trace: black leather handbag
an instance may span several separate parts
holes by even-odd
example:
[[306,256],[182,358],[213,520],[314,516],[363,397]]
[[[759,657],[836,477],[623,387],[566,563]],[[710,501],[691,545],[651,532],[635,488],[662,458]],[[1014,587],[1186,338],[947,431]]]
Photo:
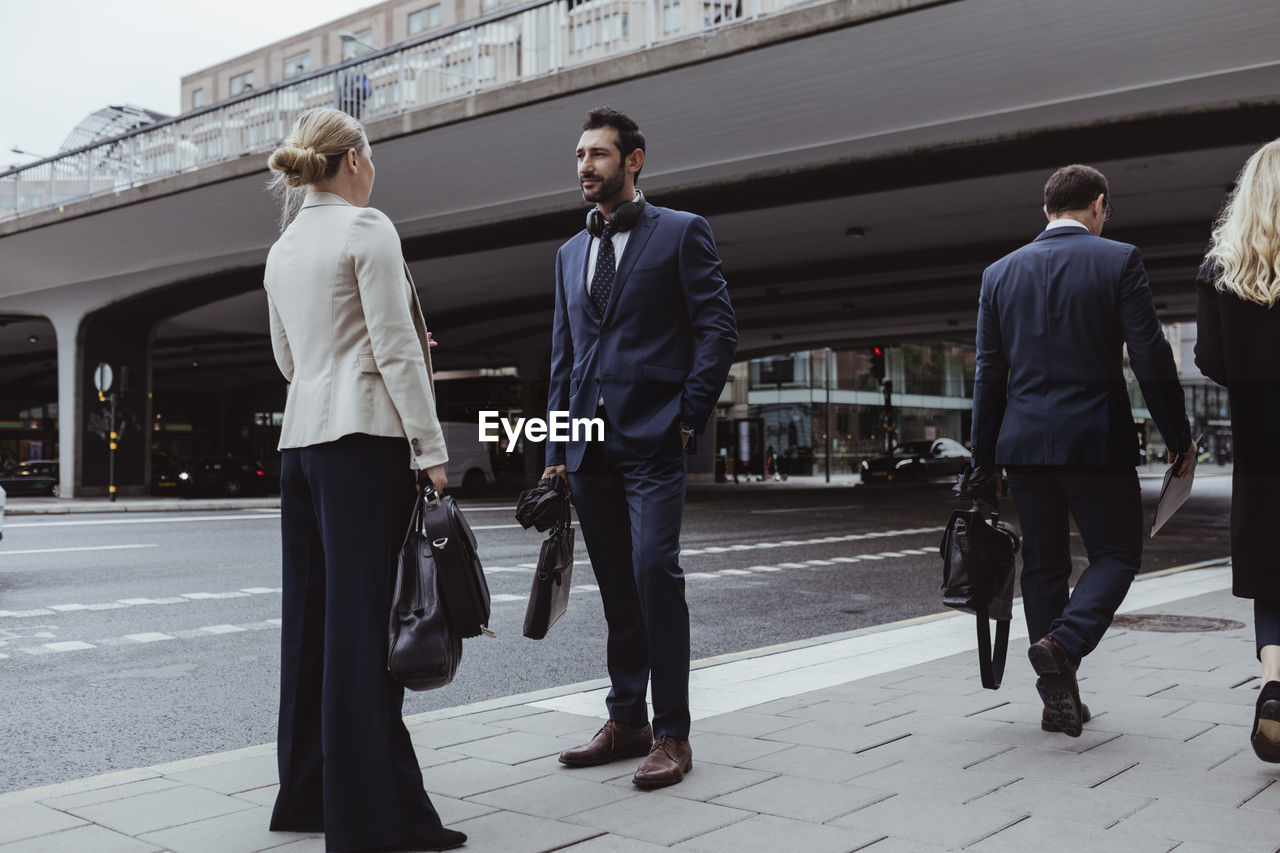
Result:
[[549,629],[566,611],[570,591],[574,558],[575,533],[571,521],[571,509],[569,499],[563,499],[560,516],[542,546],[526,612],[523,632],[525,637],[532,639],[541,639],[545,637]]
[[438,568],[429,537],[423,523],[427,496],[424,490],[417,497],[410,525],[400,551],[392,597],[389,625],[388,670],[392,678],[409,689],[419,691],[441,687],[453,681],[461,659],[462,639],[452,628],[440,592]]
[[491,609],[490,593],[477,550],[475,536],[452,496],[440,496],[430,486],[422,489],[422,512],[423,524],[437,568],[441,593],[447,614],[455,633],[464,638],[473,637],[483,634],[495,636],[488,626]]
[[[943,564],[942,600],[946,606],[976,615],[980,670],[983,687],[997,690],[1004,675],[1015,583],[1015,557],[1020,547],[1019,535],[1008,524],[1001,522],[995,504],[988,513],[985,502],[975,500],[970,509],[953,511],[945,529],[940,548]],[[993,647],[990,620],[997,622]]]

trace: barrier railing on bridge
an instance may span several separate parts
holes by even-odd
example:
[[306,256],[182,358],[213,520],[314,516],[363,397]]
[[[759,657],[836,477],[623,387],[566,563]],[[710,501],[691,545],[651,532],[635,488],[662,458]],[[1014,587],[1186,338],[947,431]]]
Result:
[[268,151],[282,141],[297,114],[309,108],[332,106],[369,121],[671,41],[704,35],[720,27],[803,4],[812,0],[556,0],[531,3],[324,69],[72,151],[0,173],[0,220],[107,194],[249,154]]

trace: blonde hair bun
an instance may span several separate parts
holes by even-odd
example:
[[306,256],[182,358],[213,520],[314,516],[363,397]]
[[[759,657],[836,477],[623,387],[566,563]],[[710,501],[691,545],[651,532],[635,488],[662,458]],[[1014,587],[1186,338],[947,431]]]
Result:
[[272,154],[268,164],[269,168],[282,174],[284,182],[290,187],[295,188],[313,183],[324,177],[328,167],[328,159],[312,147],[301,147],[287,143]]

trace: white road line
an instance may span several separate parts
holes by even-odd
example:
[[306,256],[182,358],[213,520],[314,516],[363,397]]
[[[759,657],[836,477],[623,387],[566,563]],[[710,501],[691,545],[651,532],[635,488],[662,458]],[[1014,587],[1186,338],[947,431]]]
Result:
[[277,519],[281,517],[278,511],[273,514],[263,513],[248,513],[241,515],[230,515],[179,517],[91,519],[72,521],[32,522],[6,523],[6,529],[23,528],[66,527],[101,525],[146,524],[169,524],[195,522],[241,521],[257,521]]
[[846,505],[798,507],[760,510],[753,510],[750,514],[777,514],[801,512],[826,511],[857,509],[863,508],[864,504],[848,504]]
[[148,643],[175,639],[172,635],[156,632],[134,634],[128,635],[124,638],[139,643]]
[[681,556],[690,556],[723,553],[728,550],[747,550],[818,545],[849,542],[867,539],[915,535],[944,531],[944,526],[901,529],[835,536],[819,537],[806,540],[787,539],[776,542],[763,542],[730,546],[708,546],[701,548],[687,548],[681,550]]
[[[155,544],[127,544],[125,545],[110,545],[56,548],[9,550],[0,550],[0,557],[22,555],[97,551],[143,549],[159,547]],[[12,528],[23,525],[7,525]]]
[[21,611],[0,610],[0,618],[23,618],[81,611],[100,611],[120,609],[137,606],[160,605],[187,603],[196,600],[216,600],[249,597],[253,595],[276,594],[282,593],[282,588],[253,587],[231,592],[212,593],[208,592],[190,593],[178,596],[162,598],[133,598],[85,605],[77,603],[49,605],[44,608]]

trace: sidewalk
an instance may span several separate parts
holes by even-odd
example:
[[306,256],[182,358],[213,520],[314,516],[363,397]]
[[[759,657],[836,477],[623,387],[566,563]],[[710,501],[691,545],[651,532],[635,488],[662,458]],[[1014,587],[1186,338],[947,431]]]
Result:
[[[1184,620],[1174,633],[1142,630],[1122,619],[1082,669],[1081,690],[1095,716],[1079,739],[1039,731],[1040,708],[1022,650],[1026,642],[1021,614],[1016,612],[1006,685],[994,693],[978,684],[971,616],[946,614],[699,662],[692,676],[694,770],[682,784],[652,792],[637,791],[629,780],[637,760],[584,769],[563,768],[555,754],[591,736],[602,722],[604,683],[578,685],[407,718],[433,799],[447,823],[468,833],[471,853],[640,853],[644,851],[921,853],[944,850],[1229,853],[1277,850],[1280,840],[1280,766],[1258,762],[1247,742],[1257,684],[1249,603],[1231,597],[1229,569],[1219,564],[1141,577],[1122,611],[1235,621],[1224,630],[1193,632]],[[322,838],[266,831],[275,789],[274,746],[267,745],[0,796],[0,853],[39,851],[323,851]]]
[[280,502],[277,496],[253,498],[189,498],[155,497],[119,498],[115,503],[106,498],[80,498],[64,499],[52,497],[33,497],[11,498],[6,501],[5,516],[84,513],[194,511],[240,510],[249,509],[279,509]]

